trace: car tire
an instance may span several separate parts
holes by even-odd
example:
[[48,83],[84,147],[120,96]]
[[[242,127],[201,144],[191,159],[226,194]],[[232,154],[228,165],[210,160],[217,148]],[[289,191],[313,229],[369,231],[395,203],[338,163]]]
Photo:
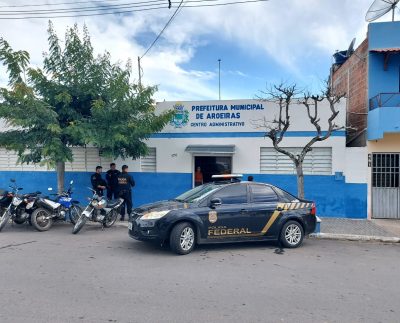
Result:
[[283,225],[280,236],[280,241],[284,247],[289,248],[296,248],[300,246],[303,240],[304,236],[304,231],[302,226],[299,222],[291,220],[290,220]]
[[182,222],[174,226],[171,232],[169,242],[170,240],[170,246],[171,250],[177,254],[182,255],[188,254],[194,249],[196,236],[194,227],[190,223],[186,222]]

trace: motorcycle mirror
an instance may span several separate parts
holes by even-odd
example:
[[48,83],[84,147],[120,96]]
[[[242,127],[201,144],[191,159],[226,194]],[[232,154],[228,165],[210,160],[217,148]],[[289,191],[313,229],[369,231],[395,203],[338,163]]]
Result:
[[52,191],[53,190],[51,186],[50,188],[49,186],[48,191]]
[[23,190],[23,188],[21,187],[19,187],[18,190]]
[[72,179],[70,182],[70,184],[71,186],[74,182]]
[[10,179],[11,182],[14,183],[17,181],[14,179]]

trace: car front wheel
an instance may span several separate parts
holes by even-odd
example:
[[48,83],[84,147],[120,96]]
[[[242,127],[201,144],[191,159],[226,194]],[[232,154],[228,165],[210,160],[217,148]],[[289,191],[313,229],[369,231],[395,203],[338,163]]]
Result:
[[295,248],[301,245],[302,242],[304,237],[304,231],[300,223],[299,223],[295,221],[289,221],[284,224],[284,225],[281,231],[280,240],[284,247],[289,248]]
[[178,254],[183,255],[190,253],[193,249],[195,245],[195,232],[193,226],[187,222],[183,222],[175,225],[171,232],[170,237],[170,247],[172,251]]

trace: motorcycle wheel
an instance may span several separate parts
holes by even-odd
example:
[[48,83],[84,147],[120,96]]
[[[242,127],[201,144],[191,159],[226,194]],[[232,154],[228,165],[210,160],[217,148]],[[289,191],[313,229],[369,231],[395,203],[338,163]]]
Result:
[[47,210],[43,208],[38,208],[32,213],[31,217],[31,221],[36,230],[41,231],[46,231],[50,229],[53,223],[52,214]]
[[71,223],[75,225],[77,222],[82,212],[82,208],[78,206],[74,205],[69,209],[68,215]]
[[77,234],[85,224],[87,220],[87,217],[81,213],[75,225],[74,226],[72,233],[75,234]]
[[112,226],[116,221],[118,217],[118,214],[116,210],[112,210],[106,217],[103,223],[104,227],[108,228]]
[[8,222],[10,218],[10,215],[8,211],[6,210],[8,209],[3,209],[5,210],[1,210],[0,225],[0,231],[5,227]]

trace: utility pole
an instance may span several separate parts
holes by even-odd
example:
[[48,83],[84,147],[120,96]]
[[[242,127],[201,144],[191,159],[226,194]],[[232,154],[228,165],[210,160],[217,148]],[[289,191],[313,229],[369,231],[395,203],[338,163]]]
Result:
[[221,74],[221,59],[218,59],[219,71],[219,100],[221,100],[221,76],[220,78]]
[[138,68],[139,80],[138,79],[139,90],[141,87],[141,69],[140,58],[138,55]]

